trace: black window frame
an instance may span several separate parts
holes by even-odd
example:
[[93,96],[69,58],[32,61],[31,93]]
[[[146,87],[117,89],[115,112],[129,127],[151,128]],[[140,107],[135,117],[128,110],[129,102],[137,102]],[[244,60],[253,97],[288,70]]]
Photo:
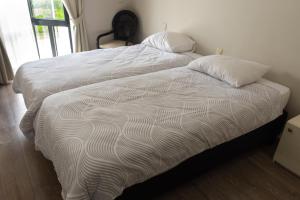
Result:
[[59,56],[58,55],[56,40],[54,28],[55,27],[60,26],[69,28],[68,29],[68,30],[70,41],[71,53],[73,53],[72,35],[71,30],[70,22],[68,13],[67,12],[65,6],[63,6],[64,10],[64,15],[65,19],[64,20],[52,19],[43,19],[35,18],[33,14],[32,0],[27,0],[30,14],[33,29],[36,45],[38,51],[39,59],[40,57],[40,52],[35,29],[35,26],[40,25],[49,27],[48,28],[52,53],[53,57]]

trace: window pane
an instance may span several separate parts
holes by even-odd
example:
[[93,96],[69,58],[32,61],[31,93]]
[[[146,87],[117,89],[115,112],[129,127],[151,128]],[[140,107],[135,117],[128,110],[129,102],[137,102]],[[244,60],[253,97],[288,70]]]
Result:
[[48,28],[47,26],[36,25],[38,26],[35,26],[35,30],[38,46],[39,48],[40,58],[48,58],[53,57],[52,51],[51,49],[51,45]]
[[71,54],[71,48],[69,34],[68,27],[54,27],[57,47],[57,52],[59,57],[60,56],[70,54]]
[[44,19],[48,19],[65,20],[63,3],[62,2],[61,0],[31,0],[32,9],[33,17],[35,18]]

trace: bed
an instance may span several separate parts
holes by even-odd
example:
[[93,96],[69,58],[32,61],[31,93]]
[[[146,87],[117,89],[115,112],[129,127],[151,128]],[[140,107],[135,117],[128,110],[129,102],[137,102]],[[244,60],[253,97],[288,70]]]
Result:
[[32,131],[32,123],[35,115],[45,97],[58,92],[108,80],[148,73],[171,68],[184,66],[194,59],[200,56],[199,54],[187,53],[170,53],[141,44],[129,47],[122,47],[113,49],[97,50],[48,59],[41,60],[25,64],[19,68],[15,76],[13,84],[14,91],[23,95],[27,111],[21,122],[20,126],[21,130],[25,133]]
[[240,88],[234,88],[221,81],[199,72],[194,71],[186,67],[181,67],[148,74],[99,83],[55,94],[45,99],[38,113],[34,123],[36,148],[42,152],[44,156],[53,162],[59,180],[62,186],[62,195],[65,200],[78,199],[100,199],[108,200],[117,198],[125,189],[154,178],[183,163],[189,159],[204,152],[214,149],[243,137],[250,133],[283,116],[283,110],[287,103],[290,91],[285,87],[267,80],[263,80]]

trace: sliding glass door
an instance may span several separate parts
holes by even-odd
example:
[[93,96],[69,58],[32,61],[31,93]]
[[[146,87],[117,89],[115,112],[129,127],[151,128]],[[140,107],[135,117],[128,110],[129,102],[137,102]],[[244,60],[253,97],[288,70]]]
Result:
[[35,36],[36,44],[39,54],[40,58],[46,58],[65,55],[73,52],[72,42],[71,37],[71,33],[69,17],[65,9],[61,0],[28,0],[29,9],[31,17],[31,20]]

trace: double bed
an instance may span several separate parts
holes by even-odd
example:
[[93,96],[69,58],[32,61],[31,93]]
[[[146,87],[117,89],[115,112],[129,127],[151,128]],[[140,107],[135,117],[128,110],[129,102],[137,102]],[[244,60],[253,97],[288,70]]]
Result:
[[286,87],[261,78],[270,68],[261,64],[226,56],[202,56],[192,53],[181,53],[194,50],[195,42],[188,36],[176,33],[162,32],[146,38],[142,44],[136,46],[86,52],[52,59],[48,59],[26,64],[20,68],[16,75],[13,86],[15,91],[22,93],[28,109],[20,125],[23,132],[34,132],[35,147],[52,162],[62,187],[62,197],[66,200],[83,200],[140,199],[165,189],[220,161],[258,144],[274,139],[280,132],[286,119],[285,107],[290,95],[290,90]]
[[161,70],[184,66],[201,55],[189,52],[183,53],[171,53],[154,48],[143,44],[133,46],[116,48],[114,49],[96,50],[48,59],[43,59],[38,61],[27,63],[20,67],[15,76],[13,84],[13,88],[15,92],[24,94],[23,95],[27,111],[21,122],[20,127],[23,132],[26,133],[33,131],[32,122],[42,102],[46,97],[59,92],[91,84],[119,78],[144,74]]
[[[290,91],[285,87],[267,80],[263,80],[238,88],[233,88],[226,83],[205,74],[192,70],[188,67],[181,67],[147,74],[108,81],[61,92],[50,96],[45,99],[34,121],[35,139],[36,148],[42,152],[44,156],[53,162],[59,180],[62,186],[62,195],[65,200],[78,199],[97,199],[110,200],[120,196],[125,189],[153,178],[185,162],[193,157],[244,137],[255,130],[259,130],[272,122],[271,135],[279,132],[273,122],[284,117],[283,110],[287,103]],[[256,136],[264,136],[261,130]]]

